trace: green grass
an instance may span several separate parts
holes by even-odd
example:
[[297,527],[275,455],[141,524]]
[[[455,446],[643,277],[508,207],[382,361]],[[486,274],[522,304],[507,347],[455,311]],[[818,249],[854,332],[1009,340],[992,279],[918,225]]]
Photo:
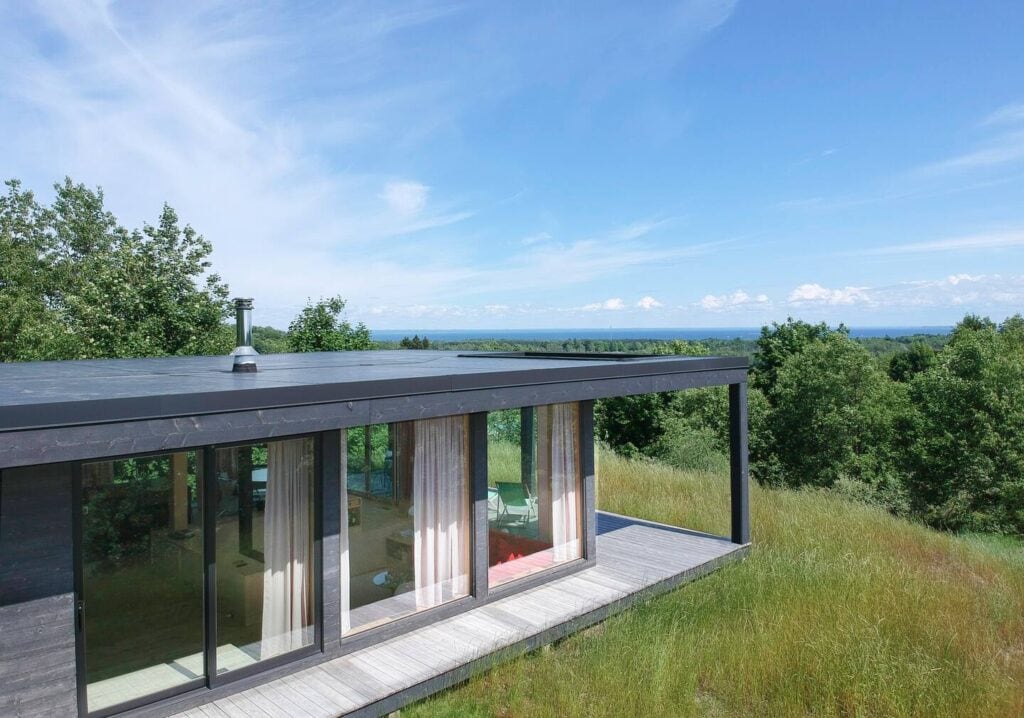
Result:
[[[760,489],[752,486],[752,521],[755,545],[749,557],[706,578],[648,602],[545,650],[503,663],[465,685],[403,710],[403,716],[558,716],[1024,716],[1024,548],[1019,541],[980,536],[952,537],[895,518],[880,510],[820,493]],[[677,471],[659,464],[632,462],[604,453],[600,458],[599,506],[608,510],[718,533],[727,531],[728,498],[726,477]]]

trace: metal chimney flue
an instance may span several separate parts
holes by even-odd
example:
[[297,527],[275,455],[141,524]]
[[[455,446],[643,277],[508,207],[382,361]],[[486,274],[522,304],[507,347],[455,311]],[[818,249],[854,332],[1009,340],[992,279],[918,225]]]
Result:
[[236,314],[236,349],[232,352],[234,359],[232,371],[250,373],[258,371],[256,360],[258,353],[252,346],[252,298],[234,298],[234,303]]

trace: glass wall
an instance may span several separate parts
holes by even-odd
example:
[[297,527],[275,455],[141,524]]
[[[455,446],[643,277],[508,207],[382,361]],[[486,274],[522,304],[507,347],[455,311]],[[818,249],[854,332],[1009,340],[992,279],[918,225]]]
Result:
[[202,518],[200,513],[201,465],[194,451],[158,456],[82,464],[81,545],[81,597],[84,602],[85,681],[88,711],[97,711],[163,691],[184,687],[204,679],[203,587],[204,583]]
[[216,488],[216,567],[217,671],[219,675],[313,644],[316,615],[314,581],[314,494],[315,460],[313,439],[308,437],[217,449],[214,456]]
[[578,403],[567,403],[493,412],[488,415],[488,518],[489,586],[495,586],[581,557],[581,477]]
[[342,432],[344,467],[342,506],[347,508],[348,519],[342,531],[342,628],[345,633],[363,630],[470,594],[471,539],[470,502],[471,490],[467,416],[457,416],[358,428]]

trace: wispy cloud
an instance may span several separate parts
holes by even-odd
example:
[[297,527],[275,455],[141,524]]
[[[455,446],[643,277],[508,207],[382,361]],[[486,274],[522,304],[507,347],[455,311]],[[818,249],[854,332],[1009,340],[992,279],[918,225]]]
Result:
[[520,241],[522,244],[528,246],[547,241],[552,239],[552,235],[547,232],[540,232],[523,237]]
[[[164,200],[215,244],[214,266],[237,292],[258,297],[262,321],[286,322],[308,296],[344,294],[355,312],[383,306],[458,306],[466,294],[484,295],[501,290],[544,291],[608,276],[621,268],[674,261],[715,250],[711,244],[647,242],[668,227],[666,220],[648,218],[610,228],[605,235],[584,238],[565,231],[562,243],[543,232],[522,243],[514,256],[495,255],[470,221],[504,201],[481,192],[463,196],[421,168],[432,166],[414,155],[441,133],[458,131],[460,118],[484,105],[496,105],[531,86],[554,84],[580,94],[581,103],[641,76],[674,68],[705,35],[727,20],[736,5],[732,0],[701,0],[641,14],[610,4],[584,25],[572,22],[577,11],[569,7],[544,7],[525,17],[514,7],[485,9],[446,1],[324,6],[209,4],[185,0],[172,6],[146,3],[13,3],[0,6],[0,146],[7,170],[38,190],[66,174],[105,189],[110,207],[128,225],[154,220]],[[451,43],[452,31],[468,41]]]
[[381,197],[385,200],[391,210],[400,215],[409,216],[419,214],[426,206],[430,188],[420,182],[408,181],[393,181],[385,184]]
[[945,159],[930,163],[915,169],[912,173],[922,177],[932,177],[1000,167],[1024,161],[1024,104],[1018,103],[1005,106],[996,110],[981,121],[978,126],[985,130],[994,130],[995,134],[990,135],[974,148]]
[[993,126],[1017,124],[1024,125],[1024,103],[1013,103],[1004,106],[996,110],[981,121],[980,126],[984,127]]
[[664,228],[669,225],[670,220],[666,219],[660,220],[643,220],[631,223],[625,226],[619,228],[611,232],[611,238],[617,240],[627,241],[641,238],[648,235],[657,230]]
[[643,297],[637,301],[636,306],[645,311],[649,311],[664,307],[664,304],[653,297],[648,295]]
[[1024,229],[1001,232],[985,233],[931,241],[891,245],[863,250],[853,253],[863,255],[888,255],[934,253],[963,252],[1024,247]]
[[933,176],[958,172],[999,167],[1024,161],[1024,131],[1015,131],[1005,133],[988,141],[979,147],[943,160],[920,167],[915,172],[922,176]]

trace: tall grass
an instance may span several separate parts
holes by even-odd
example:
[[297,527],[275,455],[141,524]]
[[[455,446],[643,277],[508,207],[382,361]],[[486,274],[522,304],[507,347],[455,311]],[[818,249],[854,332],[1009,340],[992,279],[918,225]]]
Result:
[[[411,716],[797,716],[1024,716],[1024,549],[1019,542],[945,535],[892,517],[884,511],[821,493],[752,488],[753,551],[746,560],[615,617],[554,647],[504,664],[458,688],[402,711]],[[682,472],[660,465],[603,454],[600,458],[599,506],[604,509],[717,533],[728,529],[728,481],[721,475]]]

